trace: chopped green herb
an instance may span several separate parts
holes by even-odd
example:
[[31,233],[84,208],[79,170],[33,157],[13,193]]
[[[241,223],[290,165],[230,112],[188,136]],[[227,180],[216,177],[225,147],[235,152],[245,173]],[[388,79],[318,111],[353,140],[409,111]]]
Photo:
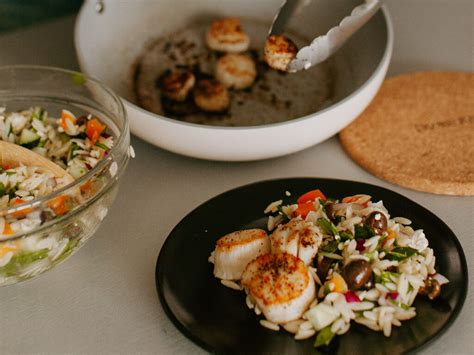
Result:
[[409,247],[397,247],[392,250],[393,251],[386,252],[386,254],[385,258],[389,260],[393,260],[400,261],[410,257],[417,254],[417,250],[413,248]]
[[104,144],[103,144],[98,141],[95,143],[95,147],[96,146],[105,150],[105,151],[109,151],[110,149],[109,147]]
[[387,284],[385,283],[393,282],[392,277],[397,277],[401,274],[395,272],[385,271],[383,272],[381,272],[381,274],[375,278],[376,283]]
[[369,226],[364,224],[362,225],[355,225],[355,235],[356,239],[367,239],[373,237],[375,234],[374,230]]
[[335,253],[333,252],[337,251],[339,242],[337,240],[333,240],[331,241],[323,247],[322,246],[322,251],[330,253]]
[[42,108],[36,107],[32,112],[31,116],[31,120],[32,122],[35,118],[36,119],[40,121],[43,121],[44,117],[45,110]]
[[379,238],[377,248],[379,249],[382,245],[384,241],[385,239],[386,241],[387,236],[385,235],[383,236],[382,236]]
[[317,223],[326,234],[332,235],[334,236],[338,234],[338,232],[335,226],[329,221],[324,218],[319,218],[317,221]]
[[314,347],[318,347],[326,345],[326,346],[330,344],[335,335],[336,334],[331,331],[331,325],[329,325],[321,330],[318,334],[314,343]]
[[349,240],[353,239],[354,237],[351,233],[344,231],[340,232],[339,231],[340,238],[341,236],[342,241]]
[[390,302],[395,305],[403,309],[404,310],[409,310],[410,307],[406,304],[402,303],[402,302],[391,299],[389,299]]
[[10,199],[12,199],[16,197],[16,191],[19,189],[15,186],[13,187],[12,187],[8,190],[7,191]]
[[74,141],[71,145],[71,147],[69,151],[69,155],[68,159],[71,160],[73,159],[75,155],[75,151],[80,150],[80,146],[76,143]]
[[376,250],[371,251],[373,252],[364,253],[362,254],[370,259],[368,260],[371,260],[372,261],[374,257]]

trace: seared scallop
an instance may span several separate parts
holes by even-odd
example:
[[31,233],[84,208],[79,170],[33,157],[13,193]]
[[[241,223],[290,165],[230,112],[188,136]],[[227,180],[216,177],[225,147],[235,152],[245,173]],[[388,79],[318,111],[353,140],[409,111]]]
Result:
[[198,82],[194,91],[194,101],[197,107],[207,112],[213,112],[217,113],[226,111],[229,107],[230,103],[230,96],[228,91],[226,87],[219,82],[215,80],[206,80],[208,79],[199,81]]
[[287,253],[280,253],[278,254],[266,254],[261,256],[250,262],[243,273],[241,282],[246,291],[255,301],[258,307],[269,321],[279,324],[283,324],[300,318],[307,309],[316,296],[316,286],[308,269],[301,259]]
[[188,71],[175,71],[165,76],[162,82],[162,93],[164,97],[170,100],[181,102],[185,101],[195,84],[195,78],[194,74]]
[[214,262],[214,275],[220,279],[229,280],[239,280],[244,270],[250,261],[263,254],[270,253],[270,241],[266,231],[259,229],[250,229],[233,232],[222,237],[217,241],[215,249],[209,260]]
[[237,53],[245,51],[248,49],[250,41],[249,37],[243,30],[240,23],[240,20],[236,18],[231,17],[214,21],[209,28],[206,37],[206,41],[209,48],[213,50],[231,53]]
[[266,62],[271,68],[276,69],[282,71],[287,71],[288,66],[291,61],[295,58],[298,51],[297,47],[292,40],[287,37],[283,35],[272,35],[267,38],[264,48],[264,58]]
[[256,78],[257,72],[255,63],[252,58],[247,55],[241,54],[226,54],[220,58],[217,62],[215,74],[216,79],[228,88],[233,88],[238,90],[247,88],[251,86]]
[[272,233],[271,240],[272,241],[271,245],[272,253],[289,253],[299,258],[307,265],[311,264],[312,260],[316,256],[322,237],[316,227],[311,222],[307,222],[298,217],[285,224],[279,225],[276,230]]

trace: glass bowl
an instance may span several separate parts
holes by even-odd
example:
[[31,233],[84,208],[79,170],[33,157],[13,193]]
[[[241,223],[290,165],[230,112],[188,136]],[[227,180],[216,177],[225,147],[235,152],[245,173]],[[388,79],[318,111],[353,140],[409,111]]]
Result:
[[91,114],[107,126],[107,134],[113,135],[114,145],[93,168],[67,185],[39,198],[11,207],[0,207],[0,286],[19,282],[33,277],[57,265],[71,256],[93,235],[106,215],[116,196],[120,179],[128,163],[130,154],[130,139],[128,119],[120,99],[110,90],[99,82],[76,72],[53,68],[33,66],[9,66],[0,68],[0,106],[11,112],[38,106],[46,110],[50,117],[60,117],[63,109],[73,112],[77,117]]

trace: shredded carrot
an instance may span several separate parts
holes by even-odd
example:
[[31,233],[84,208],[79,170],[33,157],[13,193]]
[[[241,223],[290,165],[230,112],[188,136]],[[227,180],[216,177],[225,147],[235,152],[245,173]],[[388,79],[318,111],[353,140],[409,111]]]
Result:
[[106,126],[101,123],[98,119],[94,118],[90,120],[89,120],[86,125],[86,134],[90,140],[93,145],[95,144],[100,137],[102,133],[106,128]]
[[53,210],[56,215],[63,215],[69,211],[68,205],[69,197],[65,195],[60,195],[49,202],[48,206]]
[[11,224],[9,222],[5,221],[4,224],[3,234],[5,235],[9,235],[13,234],[13,229],[12,231]]
[[93,191],[93,185],[91,181],[90,180],[80,186],[80,189],[82,193],[87,193],[85,192]]
[[[25,208],[17,211],[12,214],[15,218],[20,218],[24,217],[28,214],[32,212],[34,210],[31,208]],[[14,201],[14,206],[17,206],[25,203],[25,201],[20,198],[16,198]]]
[[73,124],[76,124],[77,120],[75,116],[70,111],[66,110],[62,110],[61,115],[61,120],[60,124],[63,129],[66,130],[68,126],[67,125],[66,121],[70,120],[69,121]]
[[316,189],[305,193],[299,197],[297,201],[299,203],[298,204],[314,201],[319,198],[320,199],[324,201],[328,200],[327,199],[323,193],[318,189]]

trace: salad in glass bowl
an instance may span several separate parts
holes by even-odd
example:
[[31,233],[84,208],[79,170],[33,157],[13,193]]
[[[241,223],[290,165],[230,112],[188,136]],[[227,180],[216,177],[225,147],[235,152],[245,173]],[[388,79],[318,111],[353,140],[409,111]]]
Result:
[[102,84],[79,73],[57,69],[38,67],[16,66],[0,68],[0,140],[20,145],[54,162],[64,169],[72,179],[58,178],[46,169],[38,166],[26,166],[14,163],[0,166],[0,286],[28,279],[49,269],[67,258],[82,246],[87,239],[91,237],[104,218],[117,193],[118,182],[133,152],[129,144],[129,130],[127,118],[120,99]]

